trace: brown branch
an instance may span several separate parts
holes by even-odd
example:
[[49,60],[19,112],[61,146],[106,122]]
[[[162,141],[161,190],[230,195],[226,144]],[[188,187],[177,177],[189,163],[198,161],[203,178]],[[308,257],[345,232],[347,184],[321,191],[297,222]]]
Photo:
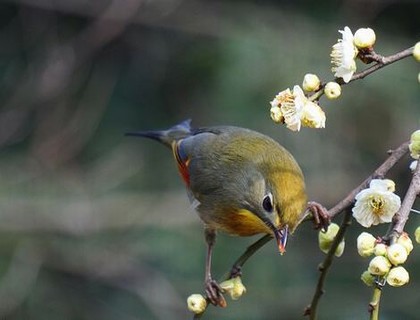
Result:
[[403,142],[396,150],[389,151],[390,155],[376,170],[357,187],[354,189],[342,200],[339,203],[329,210],[329,214],[331,218],[335,217],[335,216],[351,206],[353,203],[356,195],[362,190],[366,188],[371,180],[377,178],[383,178],[392,167],[408,152],[408,146],[409,142]]
[[314,320],[317,318],[317,309],[320,299],[322,295],[325,291],[324,286],[328,271],[332,264],[336,250],[339,245],[343,239],[348,227],[351,223],[351,211],[347,210],[339,230],[323,262],[319,266],[320,275],[318,281],[313,298],[310,305],[305,308],[304,315],[309,317],[309,319]]
[[[349,83],[357,80],[362,79],[368,75],[388,65],[407,57],[412,55],[414,47],[413,46],[395,54],[385,57],[375,53],[373,51],[365,56],[369,58],[374,61],[377,61],[377,63],[370,67],[360,72],[354,74],[349,82]],[[341,78],[339,84],[344,84]]]
[[394,217],[391,225],[390,230],[386,236],[385,239],[393,241],[395,239],[400,236],[404,229],[406,223],[410,214],[413,204],[417,197],[420,193],[420,165],[418,164],[415,170],[410,184],[399,210]]

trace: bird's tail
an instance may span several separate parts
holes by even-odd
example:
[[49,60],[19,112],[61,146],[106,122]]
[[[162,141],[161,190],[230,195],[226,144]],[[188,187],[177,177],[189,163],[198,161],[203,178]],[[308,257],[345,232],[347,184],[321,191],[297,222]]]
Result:
[[188,119],[166,130],[154,131],[148,131],[128,132],[124,134],[127,136],[133,136],[144,137],[152,139],[160,142],[169,147],[171,147],[174,141],[182,139],[191,135],[191,119]]

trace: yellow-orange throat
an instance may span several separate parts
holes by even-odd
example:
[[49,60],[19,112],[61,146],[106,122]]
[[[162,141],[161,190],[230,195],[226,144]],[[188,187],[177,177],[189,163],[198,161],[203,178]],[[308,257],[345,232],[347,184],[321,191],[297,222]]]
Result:
[[[241,236],[248,236],[260,233],[265,233],[270,234],[274,232],[256,215],[250,211],[245,209],[241,209],[234,213],[229,215],[224,221],[222,228],[226,230],[228,233],[235,234]],[[279,224],[279,217],[277,216],[273,224],[277,227]]]

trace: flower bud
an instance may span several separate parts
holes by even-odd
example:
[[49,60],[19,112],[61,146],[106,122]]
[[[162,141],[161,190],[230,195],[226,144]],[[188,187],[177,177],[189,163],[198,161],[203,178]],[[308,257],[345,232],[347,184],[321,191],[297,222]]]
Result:
[[246,288],[243,284],[241,280],[241,277],[237,277],[232,280],[234,280],[234,284],[233,289],[230,293],[230,295],[233,300],[237,300],[238,299],[245,293],[246,293]]
[[420,62],[420,42],[417,42],[414,47],[413,53],[413,57],[418,61]]
[[375,278],[368,270],[367,270],[363,272],[361,276],[361,280],[368,286],[372,286],[374,284]]
[[420,243],[420,226],[418,226],[415,231],[415,238],[417,243]]
[[[326,254],[328,253],[331,247],[332,243],[333,242],[320,242],[319,246],[321,251]],[[342,240],[337,247],[337,248],[334,254],[335,254],[336,257],[340,257],[343,253],[345,248],[345,242],[346,241]]]
[[302,85],[302,87],[305,91],[310,92],[316,91],[320,86],[320,80],[317,75],[307,73],[309,74],[305,74],[304,79]]
[[376,36],[374,31],[370,28],[360,28],[355,32],[353,41],[355,46],[360,49],[369,48],[373,46],[376,40]]
[[398,243],[393,244],[387,248],[387,257],[390,262],[394,265],[398,265],[404,263],[407,259],[408,256],[406,248],[402,245]]
[[398,237],[397,243],[402,245],[406,250],[408,255],[413,249],[413,245],[412,241],[406,232],[403,232],[399,238]]
[[328,227],[326,232],[325,233],[322,229],[319,233],[319,238],[320,242],[332,242],[335,238],[339,230],[339,226],[335,223],[331,223]]
[[379,243],[375,246],[374,251],[374,255],[377,256],[386,256],[387,252],[387,245],[386,245],[383,243]]
[[319,243],[319,247],[322,252],[326,254],[328,253],[330,248],[331,248],[331,242],[321,241]]
[[335,254],[336,257],[340,257],[343,254],[345,246],[345,242],[344,240],[340,242],[334,254]]
[[387,276],[386,280],[388,284],[394,287],[399,287],[409,282],[409,274],[404,267],[401,266],[392,268]]
[[388,259],[383,256],[376,256],[371,260],[369,264],[368,271],[373,275],[383,276],[384,275],[390,270],[391,264]]
[[189,296],[187,300],[187,305],[189,310],[196,314],[200,314],[200,313],[204,312],[207,306],[207,302],[205,298],[200,294],[193,294]]
[[325,94],[328,99],[334,99],[338,98],[341,94],[341,87],[338,83],[334,82],[329,82],[325,85],[324,92]]
[[420,153],[420,130],[416,130],[416,131],[412,133],[409,146],[409,149],[411,153],[411,157],[415,159],[419,159]]
[[[328,253],[335,238],[339,230],[339,226],[335,223],[331,223],[328,227],[326,232],[325,233],[322,229],[318,235],[319,246],[321,251],[325,253]],[[344,239],[343,239],[338,246],[334,254],[338,257],[340,257],[343,253],[345,245]]]
[[246,294],[246,288],[243,284],[241,280],[241,277],[237,276],[239,277],[232,278],[225,281],[220,284],[220,286],[224,291],[225,292],[229,293],[230,296],[232,300],[238,300],[245,292]]
[[363,232],[358,236],[357,241],[357,248],[359,255],[363,257],[367,257],[373,254],[376,243],[377,242],[375,237],[369,233],[365,232]]

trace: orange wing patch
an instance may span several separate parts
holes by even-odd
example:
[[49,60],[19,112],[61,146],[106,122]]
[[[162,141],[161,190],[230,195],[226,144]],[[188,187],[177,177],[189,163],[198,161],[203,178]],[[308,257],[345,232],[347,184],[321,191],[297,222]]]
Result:
[[182,148],[181,144],[182,140],[178,140],[180,141],[174,141],[172,144],[172,149],[175,160],[176,160],[179,172],[183,180],[187,186],[188,188],[190,185],[190,178],[188,166],[190,161],[189,157],[184,153],[182,152]]

